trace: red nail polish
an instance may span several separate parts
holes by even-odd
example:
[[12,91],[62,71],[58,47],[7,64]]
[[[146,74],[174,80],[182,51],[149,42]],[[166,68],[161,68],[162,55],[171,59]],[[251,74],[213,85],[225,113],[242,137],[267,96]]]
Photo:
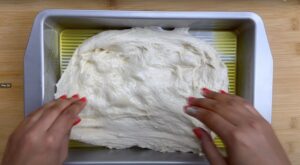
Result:
[[197,98],[193,97],[188,97],[187,101],[188,103],[188,105],[190,105],[192,101],[193,101]]
[[73,126],[74,126],[81,122],[81,118],[80,120],[79,116],[73,124]]
[[220,93],[222,94],[226,94],[228,93],[223,90],[220,90]]
[[80,95],[76,94],[71,97],[77,99],[80,97],[78,96]]
[[59,99],[67,99],[67,95],[63,95],[59,97],[61,98]]
[[87,101],[86,97],[82,97],[79,101],[83,102],[87,102]]
[[202,88],[202,94],[205,95],[210,93],[212,91],[207,88]]
[[194,128],[193,131],[197,138],[200,139],[202,138],[202,132],[201,128]]

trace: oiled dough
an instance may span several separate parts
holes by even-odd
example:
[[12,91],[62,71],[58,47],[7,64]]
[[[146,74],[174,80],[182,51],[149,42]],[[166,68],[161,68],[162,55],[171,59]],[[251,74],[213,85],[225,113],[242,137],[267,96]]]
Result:
[[82,120],[80,124],[72,129],[71,138],[87,143],[120,149],[135,146],[152,149],[157,151],[168,152],[178,151],[200,153],[199,142],[195,137],[192,131],[193,127],[204,127],[202,123],[185,114],[182,109],[186,102],[186,98],[190,96],[202,97],[199,91],[203,86],[215,90],[227,90],[228,84],[227,69],[211,46],[188,34],[188,29],[176,29],[168,32],[158,28],[145,28],[135,28],[124,30],[115,30],[105,31],[87,40],[77,48],[67,68],[58,83],[56,97],[66,94],[70,96],[77,93],[87,97],[88,103],[80,115]]

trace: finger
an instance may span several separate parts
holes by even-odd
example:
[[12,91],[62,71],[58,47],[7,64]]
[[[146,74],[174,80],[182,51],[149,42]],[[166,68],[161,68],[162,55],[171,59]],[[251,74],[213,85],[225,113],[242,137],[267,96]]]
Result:
[[17,133],[22,134],[23,132],[27,132],[29,128],[30,129],[34,124],[35,126],[35,123],[40,117],[43,113],[44,109],[54,104],[55,101],[51,101],[47,103],[43,105],[43,106],[36,110],[30,113],[24,120],[20,122],[14,132],[19,132]]
[[209,88],[202,88],[202,91],[201,92],[204,97],[209,98],[215,100],[224,101],[226,100],[231,96],[227,94],[226,95],[216,92],[213,91],[208,89]]
[[196,135],[200,140],[201,142],[201,146],[202,150],[209,161],[211,165],[226,165],[226,162],[224,158],[219,151],[213,142],[211,136],[204,130],[200,128],[196,128],[193,130]]
[[[224,93],[231,96],[232,100],[236,100],[237,103],[241,103],[240,104],[243,108],[244,106],[243,110],[244,108],[248,111],[245,112],[250,112],[251,115],[255,115],[257,117],[263,118],[262,117],[256,110],[248,101],[243,98],[239,96],[233,95],[226,93]],[[221,93],[223,93],[222,90]]]
[[197,107],[185,107],[185,112],[193,117],[194,117],[202,122],[213,131],[223,139],[224,139],[224,143],[225,143],[231,139],[227,138],[229,137],[229,133],[235,128],[235,126],[223,118],[218,114],[212,111]]
[[259,112],[257,111],[256,110],[252,105],[246,102],[245,101],[245,106],[248,111],[254,115],[258,117],[263,118]]
[[[244,114],[240,111],[236,111],[235,109],[240,109],[241,107],[236,108],[238,107],[236,106],[240,106],[233,101],[230,105],[223,105],[225,104],[217,100],[213,100],[208,98],[196,98],[190,97],[188,100],[188,105],[193,106],[194,106],[206,109],[213,111],[218,114],[226,120],[231,123],[235,125],[239,125],[245,123],[245,121],[242,116],[246,116],[246,114]],[[230,106],[232,107],[227,107]]]
[[60,114],[68,107],[78,100],[79,100],[79,96],[78,95],[74,95],[69,99],[57,99],[53,105],[44,110],[44,112],[37,122],[37,124],[33,127],[36,129],[44,131],[47,131],[51,126]]
[[234,103],[243,104],[245,100],[242,98],[238,96],[229,94],[230,93],[226,93],[226,92],[222,90],[221,89],[219,93],[208,89],[206,88],[202,88],[202,95],[206,98],[212,99],[215,100],[226,103],[226,102],[230,101],[229,102],[233,100],[236,102]]
[[[37,110],[29,114],[25,119],[23,124],[26,129],[28,129],[33,126],[37,122],[44,112],[45,109],[47,109],[55,104],[55,100],[52,101],[45,104]],[[57,99],[67,99],[67,96],[66,95],[62,95],[62,96]]]
[[241,106],[244,107],[245,107],[245,109],[253,115],[257,116],[255,117],[263,118],[259,112],[251,105],[248,101],[241,97],[236,95],[232,95],[228,93],[223,90],[220,90],[221,95],[222,94],[231,96],[232,100],[233,99],[238,101],[235,102],[240,103]]
[[53,135],[57,137],[57,139],[62,140],[68,133],[74,125],[79,123],[80,121],[80,117],[79,119],[78,114],[82,111],[86,104],[86,98],[84,97],[79,100],[75,102],[64,111],[57,119],[50,128],[49,127],[48,133]]

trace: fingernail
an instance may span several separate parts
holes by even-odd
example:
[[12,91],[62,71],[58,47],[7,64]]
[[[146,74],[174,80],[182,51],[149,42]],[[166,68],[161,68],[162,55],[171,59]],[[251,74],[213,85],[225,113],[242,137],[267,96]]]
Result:
[[226,94],[228,93],[223,90],[220,90],[220,93],[222,94]]
[[202,138],[202,133],[203,135],[201,128],[194,128],[193,131],[197,138],[200,139]]
[[186,106],[188,107],[184,107],[185,109],[184,108],[185,113],[190,114],[188,115],[193,115],[197,113],[198,111],[198,110],[192,107]]
[[73,126],[74,126],[81,122],[81,118],[80,120],[79,116],[73,124]]
[[76,94],[71,97],[77,99],[80,97],[78,96],[80,95]]
[[59,99],[67,99],[67,95],[63,95],[59,97],[61,98]]
[[193,100],[194,101],[196,98],[194,97],[188,97],[187,102],[189,106]]
[[87,102],[87,101],[86,97],[82,97],[79,101],[83,102]]
[[202,88],[202,94],[205,95],[209,94],[209,93],[212,91],[207,88]]

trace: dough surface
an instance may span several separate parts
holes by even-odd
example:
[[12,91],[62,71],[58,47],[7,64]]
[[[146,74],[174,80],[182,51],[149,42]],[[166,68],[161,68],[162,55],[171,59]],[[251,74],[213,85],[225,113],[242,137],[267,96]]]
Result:
[[84,110],[80,113],[81,123],[73,128],[71,134],[71,139],[79,140],[86,143],[119,149],[137,146],[163,152],[172,152],[176,151],[200,153],[199,140],[195,138],[192,130],[195,126],[207,129],[202,123],[185,114],[182,107],[186,104],[186,98],[190,96],[201,97],[200,89],[206,87],[217,91],[221,89],[227,91],[228,85],[227,69],[213,48],[206,43],[190,35],[187,29],[181,28],[168,31],[159,28],[147,27],[145,28],[135,28],[123,30],[111,30],[102,32],[88,39],[77,48],[66,70],[57,84],[56,98],[64,94],[70,96],[77,94],[87,97],[88,103]]

